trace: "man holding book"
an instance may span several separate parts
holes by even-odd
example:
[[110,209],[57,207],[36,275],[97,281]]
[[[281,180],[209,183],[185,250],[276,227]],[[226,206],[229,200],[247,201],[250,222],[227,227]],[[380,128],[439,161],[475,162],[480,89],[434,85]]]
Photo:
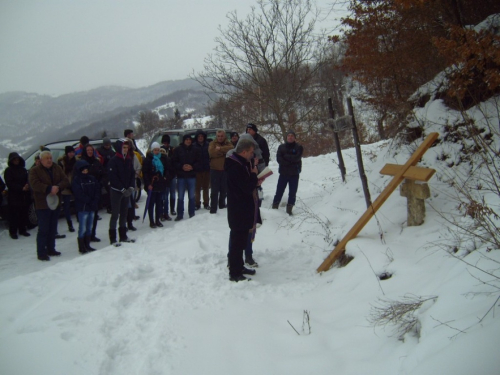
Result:
[[287,134],[286,142],[278,147],[277,154],[277,161],[279,165],[279,177],[272,207],[274,209],[278,209],[282,197],[287,186],[289,191],[286,212],[290,215],[292,215],[292,210],[296,200],[296,194],[298,187],[299,177],[302,165],[303,146],[296,142],[296,134],[290,130]]

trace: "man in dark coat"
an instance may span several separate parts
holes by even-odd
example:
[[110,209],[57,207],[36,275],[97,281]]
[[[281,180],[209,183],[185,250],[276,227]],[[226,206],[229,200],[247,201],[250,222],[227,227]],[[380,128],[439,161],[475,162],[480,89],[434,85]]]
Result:
[[17,233],[26,237],[31,235],[27,232],[28,214],[28,209],[31,202],[31,195],[28,182],[28,173],[25,167],[25,161],[17,152],[11,152],[8,157],[8,166],[4,172],[5,183],[8,189],[9,230],[10,237],[13,239],[18,239]]
[[230,228],[229,251],[229,279],[236,282],[248,279],[243,274],[255,275],[255,270],[245,269],[243,261],[243,252],[246,246],[249,233],[255,229],[258,212],[258,198],[256,192],[256,188],[259,183],[257,177],[258,170],[256,166],[252,167],[251,161],[254,151],[254,143],[250,140],[241,139],[232,155],[226,158],[225,164],[225,168],[227,175],[227,182],[228,192],[227,199],[228,223]]
[[286,212],[290,215],[292,215],[292,210],[296,200],[296,194],[298,187],[299,179],[299,175],[301,171],[302,161],[303,147],[296,142],[296,134],[292,131],[287,132],[287,138],[286,142],[278,147],[277,154],[277,159],[279,166],[279,177],[272,207],[274,209],[278,209],[283,194],[287,185],[289,190],[287,207]]
[[203,189],[203,204],[205,209],[210,209],[209,204],[210,171],[209,143],[207,140],[207,135],[203,130],[198,130],[196,134],[194,146],[200,150],[201,160],[201,168],[197,171],[196,176],[195,204],[195,209],[197,210],[201,208],[201,192]]
[[105,188],[106,192],[102,197],[103,201],[103,205],[107,208],[107,212],[111,214],[110,195],[109,183],[108,172],[108,164],[111,158],[115,156],[115,152],[111,146],[111,140],[107,137],[103,139],[103,145],[97,149],[98,152],[101,156],[103,160],[103,174],[101,182],[103,187]]
[[177,216],[175,221],[183,220],[184,210],[184,199],[185,191],[188,190],[188,197],[189,201],[188,206],[188,212],[191,219],[195,214],[195,195],[196,173],[201,167],[201,155],[200,150],[192,145],[192,140],[189,134],[185,134],[183,137],[183,143],[174,149],[174,157],[173,161],[177,176],[178,182],[178,193]]
[[50,151],[42,151],[40,154],[40,165],[31,168],[29,174],[29,183],[32,189],[38,223],[37,244],[37,251],[38,259],[42,261],[50,261],[50,256],[61,256],[60,252],[56,251],[55,246],[55,242],[57,230],[57,224],[60,212],[60,199],[61,191],[69,186],[69,181],[61,167],[52,161],[52,155]]
[[117,222],[119,219],[119,236],[120,242],[130,242],[127,236],[127,216],[130,197],[135,190],[135,172],[133,166],[133,147],[130,141],[126,139],[120,139],[115,142],[116,155],[108,162],[108,174],[110,185],[110,196],[112,211],[109,226],[109,233],[110,243],[113,244],[117,242],[117,237],[116,232]]

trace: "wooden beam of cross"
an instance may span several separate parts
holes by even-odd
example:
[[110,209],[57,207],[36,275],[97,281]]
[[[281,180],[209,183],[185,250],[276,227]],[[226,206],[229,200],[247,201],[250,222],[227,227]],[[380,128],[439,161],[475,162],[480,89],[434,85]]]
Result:
[[425,153],[432,145],[438,137],[439,133],[430,133],[422,143],[403,166],[391,164],[387,164],[380,173],[393,175],[394,177],[378,197],[327,257],[317,269],[317,272],[323,272],[329,270],[333,264],[345,251],[346,244],[352,239],[356,237],[359,233],[378,210],[404,179],[409,179],[423,181],[428,181],[432,176],[435,171],[425,168],[414,167]]

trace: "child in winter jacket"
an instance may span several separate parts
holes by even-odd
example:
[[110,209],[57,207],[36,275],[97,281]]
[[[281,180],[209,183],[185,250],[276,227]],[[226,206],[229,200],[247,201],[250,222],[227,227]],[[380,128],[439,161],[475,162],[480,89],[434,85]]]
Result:
[[90,241],[94,217],[95,213],[98,208],[100,189],[100,185],[96,178],[89,173],[89,163],[85,160],[76,161],[74,174],[72,182],[72,189],[75,200],[75,206],[77,213],[79,222],[78,239],[78,248],[80,253],[83,254],[96,250],[90,246]]

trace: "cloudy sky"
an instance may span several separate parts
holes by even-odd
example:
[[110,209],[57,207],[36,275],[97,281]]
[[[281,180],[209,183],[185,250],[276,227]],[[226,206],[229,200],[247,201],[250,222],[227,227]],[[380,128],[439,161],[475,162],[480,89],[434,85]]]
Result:
[[[16,90],[55,95],[90,89],[105,85],[119,85],[131,87],[147,86],[161,81],[187,78],[192,71],[199,72],[203,69],[203,60],[215,47],[214,39],[219,35],[218,26],[227,27],[226,13],[236,10],[241,19],[249,13],[252,5],[257,5],[255,0],[0,0],[0,93]],[[333,1],[320,0],[323,8]]]

